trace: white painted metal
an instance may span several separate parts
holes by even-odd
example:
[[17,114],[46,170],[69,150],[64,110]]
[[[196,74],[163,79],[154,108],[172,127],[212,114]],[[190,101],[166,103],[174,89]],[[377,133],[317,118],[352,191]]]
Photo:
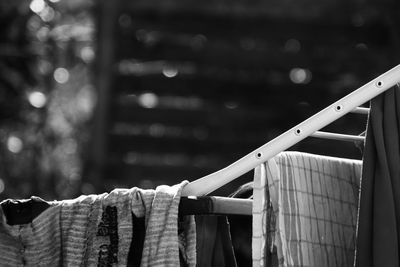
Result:
[[365,138],[364,136],[358,136],[343,134],[333,133],[329,132],[317,131],[310,135],[310,137],[320,138],[327,139],[343,141],[354,142],[362,142],[366,139]]
[[207,194],[228,183],[251,170],[257,166],[290,147],[339,118],[378,95],[390,88],[400,81],[400,65],[397,66],[381,75],[348,95],[337,101],[318,113],[292,128],[230,165],[220,170],[196,180],[183,187],[182,196],[195,195],[199,196]]
[[360,114],[368,115],[369,111],[369,108],[359,107],[357,107],[351,111],[351,113],[355,113]]

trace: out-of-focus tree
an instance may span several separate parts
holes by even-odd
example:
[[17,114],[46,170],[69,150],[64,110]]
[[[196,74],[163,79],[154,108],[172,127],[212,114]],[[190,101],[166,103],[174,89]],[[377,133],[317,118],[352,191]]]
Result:
[[0,198],[21,198],[38,195],[46,199],[74,197],[81,192],[81,174],[85,143],[88,138],[88,127],[95,100],[95,93],[90,81],[90,68],[95,55],[93,44],[93,35],[92,2],[87,0],[62,1],[56,0],[46,1],[42,0],[22,1],[0,2],[0,57]]

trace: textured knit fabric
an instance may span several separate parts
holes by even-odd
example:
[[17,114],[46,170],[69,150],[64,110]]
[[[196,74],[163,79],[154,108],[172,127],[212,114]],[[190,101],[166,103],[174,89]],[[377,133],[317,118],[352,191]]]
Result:
[[[6,223],[3,211],[0,209],[2,221],[0,227],[0,266],[122,266],[126,266],[132,232],[131,222],[132,218],[130,211],[132,195],[137,189],[123,190],[117,189],[108,194],[83,196],[70,200],[50,202],[50,207],[33,219],[31,223],[11,226]],[[110,218],[114,219],[111,224]]]
[[[268,220],[268,200],[264,202],[263,212],[267,214],[262,220],[264,229],[274,228],[266,224],[275,223],[275,234],[272,238],[277,250],[279,266],[353,266],[355,243],[355,233],[358,202],[359,186],[361,174],[361,161],[329,157],[296,152],[283,152],[278,155],[260,167],[259,173],[266,176],[265,190],[269,190],[270,197],[276,220]],[[271,237],[267,231],[259,231],[265,243]],[[263,265],[255,263],[254,266],[263,266]]]
[[368,123],[365,147],[363,159],[363,164],[357,242],[356,265],[360,267],[379,266],[400,266],[400,257],[399,253],[400,249],[400,91],[399,84],[372,100]]
[[137,189],[116,189],[108,194],[82,196],[77,199],[62,201],[61,206],[60,222],[62,234],[62,250],[63,262],[65,266],[126,266],[132,235],[132,218],[130,208],[131,204],[131,200]]
[[178,219],[177,215],[181,189],[187,182],[174,186],[162,186],[154,190],[142,190],[137,188],[127,189],[116,189],[108,194],[82,196],[76,199],[50,202],[50,207],[33,219],[31,223],[11,226],[7,224],[3,210],[0,207],[0,266],[127,266],[127,261],[132,238],[132,212],[139,217],[145,216],[146,222],[146,231],[143,255],[142,266],[179,266],[179,247],[183,253],[183,258],[188,262],[188,266],[195,266],[196,255],[195,250],[195,226],[193,217],[187,217],[185,231],[182,231],[178,238]]
[[60,215],[61,205],[57,204],[53,205],[42,213],[29,224],[11,226],[7,224],[2,208],[0,210],[1,219],[0,224],[0,266],[58,266],[62,265],[61,258],[61,243],[60,220]]
[[154,190],[138,190],[132,202],[132,210],[137,217],[141,217],[145,216],[145,226],[146,230],[142,256],[141,267],[152,266],[180,266],[180,260],[179,251],[181,248],[181,254],[188,267],[196,266],[196,232],[194,216],[188,216],[184,218],[187,221],[181,222],[187,225],[182,233],[178,236],[178,210],[182,187],[188,183],[183,181],[182,183],[174,186],[159,186]]
[[101,195],[97,195],[81,196],[76,199],[61,201],[60,224],[59,232],[61,230],[62,240],[62,244],[61,248],[62,252],[62,263],[66,266],[87,266],[89,262],[95,262],[94,256],[91,250],[96,234],[97,225],[102,212],[101,200],[106,194]]

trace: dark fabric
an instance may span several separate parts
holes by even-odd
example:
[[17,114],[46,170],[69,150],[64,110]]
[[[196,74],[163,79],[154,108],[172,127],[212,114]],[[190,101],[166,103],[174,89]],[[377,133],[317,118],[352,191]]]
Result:
[[[252,266],[252,216],[234,215],[228,215],[228,219],[230,224],[230,231],[237,265],[240,267]],[[253,182],[249,182],[239,187],[236,191],[232,193],[229,197],[245,199],[249,199],[253,198]]]
[[236,267],[236,260],[232,245],[228,220],[227,220],[226,216],[196,216],[196,228],[197,250],[197,267]]
[[33,196],[29,199],[24,199],[20,200],[8,199],[1,202],[1,205],[5,215],[7,224],[12,225],[28,224],[41,213],[49,207],[50,207],[50,204],[38,197]]
[[252,216],[236,215],[228,215],[229,224],[230,226],[230,230],[232,241],[232,245],[234,250],[234,254],[236,259],[237,266],[242,267],[252,266]]
[[194,198],[188,197],[181,197],[181,199],[179,203],[179,215],[183,216],[184,215],[191,215],[208,214],[213,213],[214,207],[213,203],[212,198],[208,197],[198,197]]
[[128,256],[128,266],[133,267],[140,267],[144,241],[145,235],[145,219],[144,217],[140,218],[136,217],[132,212],[132,228],[133,226],[132,240],[129,253]]
[[399,143],[400,133],[400,88],[396,86],[372,100],[367,129],[366,142],[364,151],[359,214],[359,219],[357,239],[356,266],[360,267],[377,266],[399,266],[399,254],[400,202],[400,147]]

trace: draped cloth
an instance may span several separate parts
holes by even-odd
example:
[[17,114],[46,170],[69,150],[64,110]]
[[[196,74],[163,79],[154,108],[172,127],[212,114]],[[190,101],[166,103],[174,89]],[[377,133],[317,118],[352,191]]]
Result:
[[[143,246],[140,266],[159,266],[172,267],[179,266],[181,262],[190,267],[196,266],[196,228],[193,215],[180,219],[178,225],[178,209],[180,200],[181,190],[189,182],[185,181],[173,186],[160,185],[154,190],[146,190],[137,188],[125,189],[115,189],[111,192],[98,195],[84,195],[74,199],[49,202],[45,210],[35,212],[35,207],[41,207],[46,202],[8,201],[0,202],[0,266],[18,267],[23,266],[132,266],[128,261],[130,247]],[[132,239],[133,230],[133,217],[144,218],[144,225],[140,230],[144,231],[144,243],[142,239]],[[28,221],[14,220],[12,224],[8,216],[14,206],[17,216],[23,211]],[[13,206],[5,202],[17,203]]]
[[[356,229],[360,176],[361,178],[361,161],[317,155],[306,153],[285,151],[279,154],[256,169],[254,187],[254,206],[262,204],[259,210],[253,206],[253,256],[257,256],[253,262],[253,266],[297,266],[353,266],[354,258]],[[277,260],[268,259],[268,250],[271,250],[271,244],[277,249]],[[269,199],[273,209],[271,218]],[[261,199],[258,195],[258,191],[263,189],[261,193]],[[269,196],[263,192],[269,192]]]
[[362,181],[361,186],[359,215],[358,222],[357,246],[355,266],[365,267],[372,266],[399,266],[400,200],[400,146],[399,142],[400,134],[400,91],[399,84],[372,100],[368,122],[366,140],[363,159]]

